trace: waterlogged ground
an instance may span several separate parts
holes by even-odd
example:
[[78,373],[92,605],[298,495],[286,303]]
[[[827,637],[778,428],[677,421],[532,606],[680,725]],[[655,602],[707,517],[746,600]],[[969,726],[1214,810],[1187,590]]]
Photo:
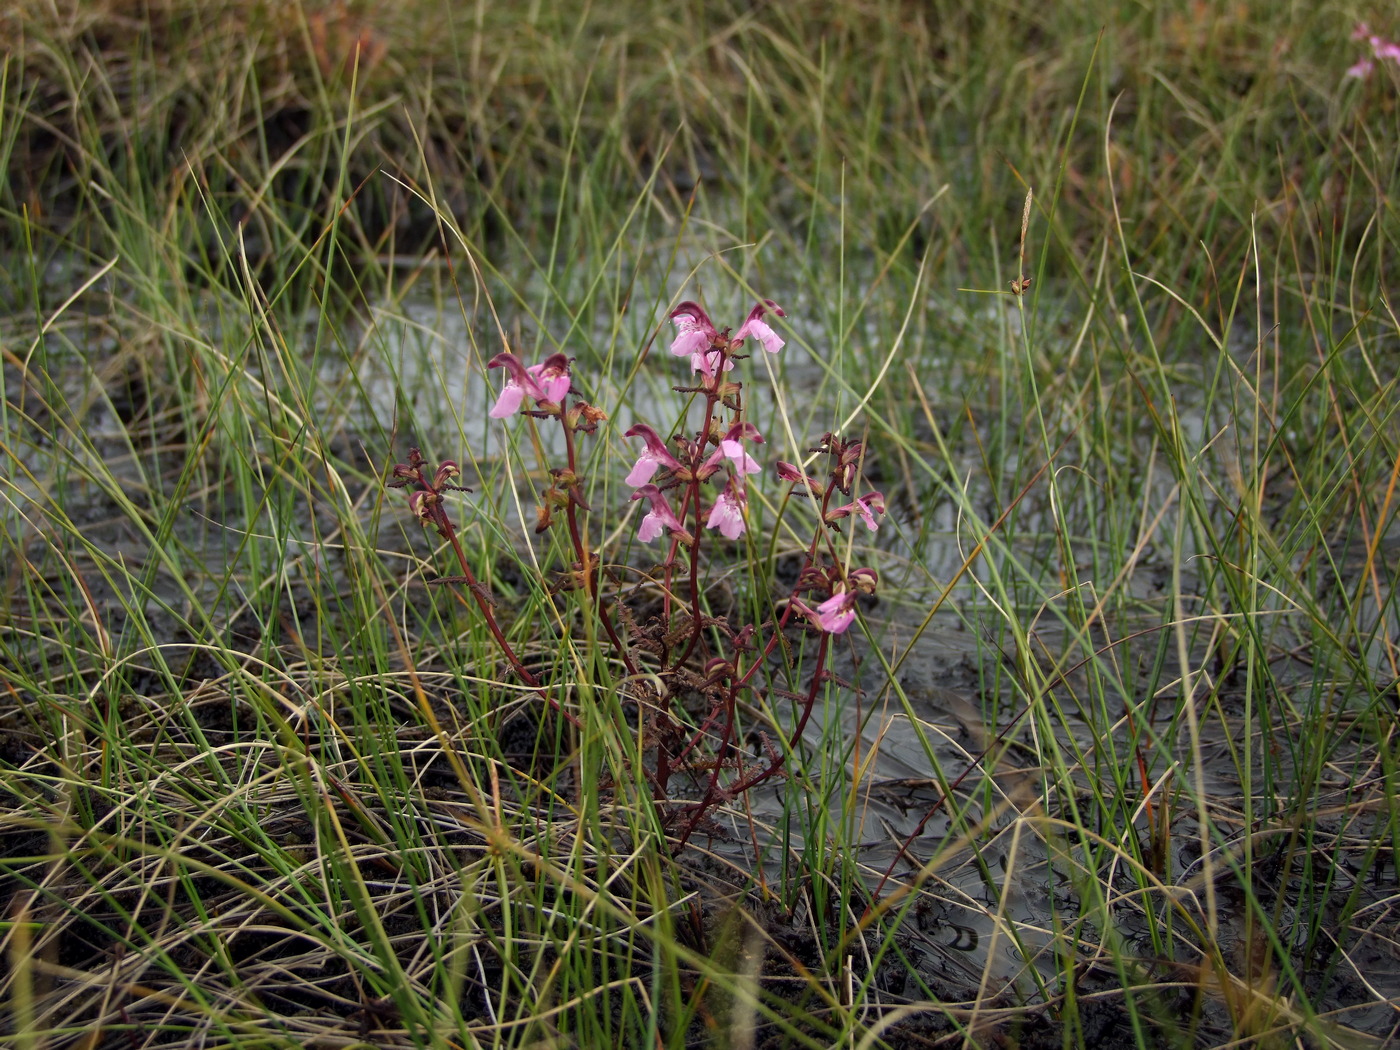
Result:
[[[1243,705],[1244,683],[1191,693],[1189,713],[1179,685],[1207,639],[1172,627],[1194,571],[1147,549],[1117,586],[1134,599],[1133,617],[1103,617],[1074,642],[1051,601],[1025,613],[1026,637],[1009,635],[979,580],[975,535],[946,499],[890,469],[883,482],[892,510],[870,553],[884,579],[881,598],[865,611],[871,636],[844,639],[834,669],[851,687],[831,694],[806,730],[811,759],[804,773],[756,791],[697,835],[688,854],[700,909],[698,939],[717,935],[728,907],[738,901],[770,940],[761,975],[779,991],[873,908],[900,925],[895,952],[874,960],[859,937],[843,945],[857,980],[872,972],[873,995],[888,1004],[937,1002],[893,1023],[905,1046],[957,1035],[959,1024],[987,1041],[1058,1047],[1065,1030],[1047,1011],[1016,1008],[1062,999],[1063,953],[1078,954],[1080,1032],[1097,1047],[1135,1045],[1122,986],[1139,983],[1140,1022],[1210,1046],[1252,1025],[1261,1033],[1297,1026],[1343,1045],[1375,1045],[1400,1033],[1400,891],[1393,856],[1379,859],[1367,816],[1388,782],[1360,721],[1338,740],[1308,805],[1261,808],[1262,749],[1270,749],[1272,776],[1286,775],[1288,724],[1264,739]],[[20,571],[51,573],[54,608],[10,609],[10,649],[36,668],[58,653],[46,640],[71,608],[93,636],[119,646],[129,630],[146,631],[128,692],[106,712],[174,769],[189,769],[210,753],[244,785],[280,768],[272,743],[249,740],[256,713],[187,627],[212,614],[230,651],[248,654],[316,636],[314,593],[345,571],[345,540],[312,527],[317,508],[290,502],[262,543],[280,547],[286,596],[278,623],[260,622],[238,590],[250,529],[201,503],[155,530],[141,513],[152,491],[180,481],[180,418],[129,360],[101,353],[72,368],[44,398],[59,413],[10,414],[6,440],[66,469],[13,480],[4,511],[12,546],[33,559],[3,570],[12,593]],[[498,348],[483,308],[454,313],[422,299],[352,320],[315,366],[320,392],[312,405],[337,456],[366,523],[404,518],[404,508],[381,502],[372,474],[413,440],[489,471],[502,446],[478,364]],[[291,1025],[358,1001],[351,974],[254,909],[234,914],[226,935]],[[581,369],[581,386],[602,405],[667,425],[681,415],[680,377],[649,319],[603,339],[620,360],[607,383]],[[121,885],[116,867],[103,880],[71,883],[79,907],[45,911],[47,948],[64,967],[118,966],[99,928],[138,904],[142,882]],[[461,819],[464,805],[406,689],[387,698],[400,744],[433,787],[430,820],[468,856],[479,849]],[[0,697],[0,755],[24,778],[54,777],[53,725],[37,717],[31,697]],[[770,380],[803,406],[837,395],[828,368],[794,341],[772,379],[751,379],[749,402],[761,427],[780,433]],[[755,871],[772,888],[832,841],[859,843],[860,884],[806,887],[788,910],[751,885]],[[1276,935],[1321,1017],[1292,1015],[1258,921],[1238,880],[1246,854]],[[321,847],[294,790],[254,798],[288,856],[310,860]],[[1280,709],[1347,701],[1315,686],[1305,652],[1280,649],[1275,679],[1298,690]],[[212,822],[196,853],[255,875],[262,861]],[[143,833],[140,811],[101,791],[78,803],[130,836]],[[61,483],[64,511],[87,546],[57,550],[43,513]],[[1087,674],[1120,673],[1125,695],[1114,710],[1085,707]],[[43,828],[15,822],[2,845],[11,860],[47,849]],[[59,729],[67,758],[87,769],[93,729],[77,718]],[[956,322],[992,341],[1009,321],[997,306]],[[122,594],[105,567],[114,559],[148,582],[142,594]],[[451,717],[451,678],[422,667],[444,719]],[[383,921],[392,932],[409,905],[387,880]],[[1042,757],[1060,748],[1072,783],[1051,783]],[[12,410],[33,378],[9,369],[5,383]],[[1020,527],[1031,537],[1044,508],[1038,497],[1025,501]],[[131,871],[163,893],[175,884],[152,865]],[[314,705],[288,701],[294,726],[316,725]],[[505,320],[513,345],[531,342],[529,320]],[[1171,758],[1143,746],[1144,734],[1171,735]],[[1123,792],[1102,785],[1146,772],[1149,786]],[[45,877],[38,862],[9,884],[10,893]],[[1309,843],[1327,848],[1325,873],[1299,841],[1306,824]],[[810,441],[817,415],[791,415]],[[162,706],[177,689],[189,699],[185,711]],[[635,373],[627,362],[649,346],[651,355]],[[610,487],[606,503],[623,507],[625,491]],[[1196,795],[1206,798],[1209,827],[1203,831]],[[78,994],[77,1013],[102,1007]],[[1064,655],[1098,653],[1099,666]],[[1028,539],[1024,558],[1044,554]],[[1104,807],[1124,795],[1136,805]]]

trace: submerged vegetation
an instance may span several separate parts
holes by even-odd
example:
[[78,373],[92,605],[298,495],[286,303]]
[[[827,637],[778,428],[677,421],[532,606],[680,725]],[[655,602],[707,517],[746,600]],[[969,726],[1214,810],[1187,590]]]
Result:
[[1380,4],[903,3],[508,4],[18,0],[0,20],[0,905],[0,1034],[15,1047],[1051,1047],[1380,1046],[1400,1032],[1399,433],[1393,276],[1400,179],[1400,27]]

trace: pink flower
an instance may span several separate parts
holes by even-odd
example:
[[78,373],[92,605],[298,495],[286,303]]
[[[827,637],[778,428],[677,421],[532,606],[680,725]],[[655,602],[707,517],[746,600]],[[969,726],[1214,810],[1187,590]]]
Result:
[[845,632],[855,619],[855,603],[856,595],[852,592],[836,593],[816,607],[816,620],[821,629],[829,633],[836,634]]
[[848,504],[829,510],[826,515],[827,522],[832,522],[854,514],[858,515],[870,531],[876,531],[879,527],[874,515],[885,513],[886,507],[883,495],[877,491],[872,491]]
[[824,632],[835,634],[844,633],[855,619],[855,595],[851,593],[838,592],[813,609],[797,598],[792,599],[792,606]]
[[746,506],[746,496],[742,488],[732,480],[720,494],[712,508],[706,524],[706,528],[717,529],[728,539],[737,540],[745,530],[744,510]]
[[856,568],[845,579],[836,581],[833,593],[814,610],[798,599],[792,599],[793,607],[824,631],[833,634],[844,633],[854,621],[858,596],[875,594],[878,584],[878,576],[874,569],[866,568]]
[[744,323],[732,339],[732,343],[736,346],[747,338],[752,337],[758,340],[767,352],[776,353],[785,345],[785,341],[765,322],[761,319],[766,310],[770,309],[778,316],[786,316],[784,311],[773,301],[766,299],[754,306]]
[[625,480],[626,484],[636,487],[647,484],[659,468],[664,467],[671,470],[680,470],[682,466],[669,451],[657,432],[650,426],[638,423],[629,429],[624,436],[631,437],[641,436],[644,440],[645,446]]
[[748,453],[741,442],[737,440],[725,439],[720,442],[719,452],[734,463],[736,469],[745,475],[761,472],[761,466]]
[[504,367],[508,373],[505,386],[489,413],[490,418],[505,418],[518,411],[527,395],[539,402],[560,404],[570,391],[569,357],[561,353],[552,354],[541,363],[527,367],[512,353],[504,352],[493,357],[488,363],[487,368]]
[[1374,68],[1374,62],[1369,58],[1364,57],[1346,70],[1345,77],[1351,78],[1364,79],[1370,75]]
[[636,537],[643,542],[650,542],[666,531],[690,543],[691,536],[676,516],[665,496],[655,485],[647,484],[637,489],[632,496],[631,500],[646,499],[650,502],[651,509],[643,518]]
[[878,530],[878,524],[874,517],[876,513],[883,514],[886,508],[882,493],[874,491],[856,499],[853,505],[868,529],[872,532]]
[[670,318],[679,332],[670,349],[672,354],[680,357],[691,356],[693,370],[701,370],[695,366],[696,358],[704,355],[719,336],[706,311],[693,301],[684,301],[671,312]]
[[745,449],[743,442],[747,440],[762,444],[764,440],[761,434],[752,423],[740,422],[733,425],[720,442],[718,449],[707,458],[698,473],[700,477],[705,478],[714,473],[718,468],[722,459],[727,458],[733,462],[735,469],[744,474],[758,473],[762,468]]

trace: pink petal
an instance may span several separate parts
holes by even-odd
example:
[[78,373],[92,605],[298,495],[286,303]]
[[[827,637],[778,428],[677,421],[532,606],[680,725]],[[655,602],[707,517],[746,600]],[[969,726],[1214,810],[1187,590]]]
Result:
[[844,633],[855,619],[854,597],[844,593],[838,593],[817,606],[818,621],[822,629],[830,633]]
[[759,340],[767,352],[776,353],[784,346],[784,342],[762,318],[765,312],[771,311],[778,316],[786,316],[784,311],[774,301],[765,299],[755,305],[734,337],[734,341],[738,342],[751,337]]
[[758,473],[761,469],[760,465],[749,455],[740,441],[727,439],[720,442],[720,449],[725,457],[730,459],[742,473],[747,474]]
[[770,353],[776,353],[785,345],[785,341],[766,323],[760,320],[754,320],[744,327],[748,329],[746,334],[758,339],[765,350]]
[[706,524],[706,528],[716,528],[728,539],[737,540],[746,529],[740,504],[727,488],[715,502]]
[[644,449],[636,461],[631,471],[624,480],[626,484],[633,487],[637,487],[647,484],[655,474],[661,465],[659,460],[650,449]]
[[546,400],[558,403],[562,402],[569,392],[571,387],[571,377],[566,374],[560,377],[545,381],[543,387]]
[[643,518],[637,533],[637,539],[642,542],[651,542],[660,536],[664,530],[664,526],[660,517],[653,511],[647,513]]
[[529,392],[538,399],[561,403],[571,388],[571,379],[569,369],[569,358],[561,353],[553,353],[542,362],[527,369],[530,375],[536,382],[537,390]]
[[671,345],[670,352],[676,356],[698,355],[708,350],[711,343],[711,338],[709,334],[696,328],[680,333]]
[[502,419],[512,415],[519,410],[524,397],[525,390],[512,379],[508,379],[504,388],[489,413],[490,418]]
[[1368,58],[1363,58],[1346,70],[1345,77],[1350,78],[1364,79],[1369,77],[1374,67],[1373,61]]
[[858,513],[869,530],[875,532],[878,528],[878,524],[874,516],[877,513],[885,513],[885,502],[881,492],[872,492],[857,499],[852,506]]

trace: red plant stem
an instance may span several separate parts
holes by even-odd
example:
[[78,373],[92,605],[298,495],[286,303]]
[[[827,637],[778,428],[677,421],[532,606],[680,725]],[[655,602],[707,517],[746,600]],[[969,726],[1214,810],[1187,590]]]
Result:
[[506,639],[495,619],[489,603],[481,593],[479,584],[466,558],[455,531],[440,504],[434,504],[431,511],[434,523],[439,534],[447,538],[451,544],[471,593],[496,642],[523,681],[531,687],[539,688],[540,682],[524,665]]
[[[718,395],[713,389],[705,389],[706,404],[704,421],[697,440],[690,469],[691,479],[689,483],[686,502],[694,507],[695,518],[693,533],[696,541],[691,545],[689,569],[692,611],[692,626],[690,639],[684,652],[676,662],[676,667],[687,661],[701,639],[702,623],[700,607],[701,589],[699,585],[699,564],[700,542],[704,527],[701,517],[700,483],[698,472],[706,456],[715,406],[718,401]],[[722,350],[713,375],[717,383],[722,380],[728,353]],[[683,509],[681,521],[685,521]]]
[[[629,675],[635,675],[639,672],[614,626],[607,608],[603,603],[597,589],[597,563],[589,551],[585,536],[578,522],[577,510],[573,495],[569,493],[566,511],[569,534],[580,565],[586,597],[594,604],[601,622],[615,650],[623,661]],[[568,470],[577,485],[577,462],[574,435],[574,428],[565,412],[561,411],[558,417],[565,435]]]
[[576,728],[583,729],[580,721],[544,690],[540,682],[524,665],[507,641],[495,619],[489,603],[481,594],[481,588],[462,549],[454,528],[440,504],[435,504],[430,513],[436,530],[450,542],[471,592],[496,642],[526,685],[536,690],[541,699]]
[[[737,683],[731,686],[726,703],[728,717],[720,747],[717,751],[715,767],[704,797],[695,804],[694,814],[680,835],[676,848],[683,848],[698,827],[707,812],[717,804],[721,793],[718,788],[718,780],[734,723],[733,713],[735,696],[739,687]],[[790,752],[797,747],[815,706],[816,695],[821,684],[826,680],[825,663],[831,635],[823,631],[820,639],[816,669],[813,675],[798,723],[789,739],[786,751]],[[785,755],[781,755],[764,769],[729,786],[723,793],[731,796],[744,794],[781,772],[785,765]]]
[[[684,846],[708,811],[717,803],[720,793],[718,783],[724,757],[734,730],[735,701],[739,692],[748,687],[751,680],[772,654],[792,614],[793,606],[790,601],[771,632],[762,652],[742,675],[732,681],[724,706],[726,719],[715,766],[704,796],[695,806],[695,813],[681,834],[679,845]],[[823,630],[820,641],[816,668],[796,727],[788,744],[788,753],[797,746],[814,709],[817,690],[823,681],[831,635]],[[826,534],[825,519],[835,487],[834,475],[822,496],[819,522],[793,591],[793,599],[803,584],[803,575],[816,563],[822,539]],[[766,768],[729,786],[723,793],[731,795],[743,794],[776,775],[784,768],[786,759],[781,757]],[[697,730],[675,758],[678,762],[696,748],[715,720],[716,710]]]
[[[776,647],[781,633],[786,626],[792,614],[793,607],[790,601],[784,609],[766,643],[761,656],[752,662],[748,669],[733,685],[735,693],[747,687],[754,674],[766,663]],[[803,573],[815,563],[818,547],[824,532],[824,526],[819,524],[807,553],[806,561],[798,574],[798,580],[791,597],[797,597],[797,588],[801,586]],[[712,715],[696,731],[674,759],[677,763],[696,748],[714,720]],[[821,513],[824,518],[831,497],[832,487],[829,487],[822,499]]]

